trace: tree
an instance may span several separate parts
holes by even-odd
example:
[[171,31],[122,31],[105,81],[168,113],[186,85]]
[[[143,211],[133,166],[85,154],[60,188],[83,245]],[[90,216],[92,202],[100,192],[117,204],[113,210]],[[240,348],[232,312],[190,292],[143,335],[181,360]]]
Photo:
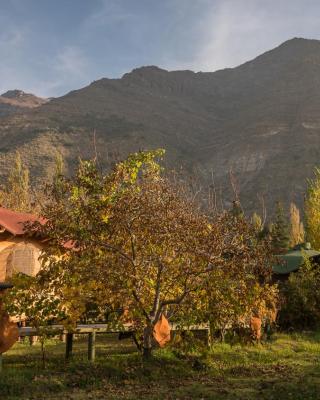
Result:
[[263,228],[263,225],[261,217],[255,211],[252,216],[252,220],[251,221],[254,228],[258,235],[262,232]]
[[242,208],[241,205],[240,201],[237,199],[232,202],[232,206],[230,211],[233,216],[236,217],[240,218],[244,217],[244,213]]
[[162,157],[163,151],[135,153],[116,165],[112,171],[105,175],[99,171],[95,161],[80,161],[79,167],[74,178],[70,179],[60,176],[52,188],[50,200],[45,205],[43,215],[47,221],[45,225],[36,224],[30,227],[49,240],[42,256],[43,267],[37,278],[39,286],[59,300],[56,305],[64,317],[63,323],[70,328],[86,318],[88,310],[94,308],[97,316],[104,318],[109,324],[121,326],[126,322],[132,322],[136,331],[143,335],[142,345],[145,357],[151,355],[154,328],[163,315],[169,318],[180,317],[183,323],[209,317],[210,307],[203,313],[203,304],[209,304],[209,288],[215,293],[224,291],[222,270],[230,278],[229,282],[236,283],[232,288],[239,301],[248,302],[241,294],[247,295],[250,291],[240,291],[242,283],[241,278],[252,286],[254,281],[259,284],[270,271],[260,251],[262,244],[257,245],[244,217],[235,217],[230,213],[207,217],[195,203],[184,198],[177,187],[172,185],[164,177],[156,158]]
[[[54,191],[52,199],[45,208],[44,215],[47,220],[46,225],[37,227],[49,241],[43,257],[44,267],[39,278],[49,286],[60,299],[71,325],[82,319],[89,304],[95,304],[108,315],[110,323],[121,323],[125,319],[133,322],[137,330],[143,331],[143,349],[146,356],[151,354],[153,330],[162,315],[169,309],[179,308],[189,295],[200,290],[213,254],[218,258],[222,247],[214,240],[220,236],[214,234],[216,228],[210,225],[195,205],[181,198],[178,193],[161,174],[161,170],[155,158],[162,155],[162,151],[133,154],[125,161],[118,164],[110,174],[104,175],[99,172],[94,162],[81,162],[75,178],[71,180],[61,177],[59,197]],[[118,310],[127,310],[122,315]]]
[[272,266],[274,261],[269,241],[257,238],[255,227],[242,218],[230,218],[230,214],[226,214],[219,217],[219,225],[222,230],[221,236],[224,240],[224,251],[218,267],[213,268],[208,275],[204,293],[205,300],[202,305],[202,318],[210,321],[213,328],[219,329],[223,337],[227,328],[232,329],[249,325],[250,318],[254,316],[264,319],[270,319],[276,308],[278,294],[277,285],[272,284]]
[[292,247],[296,246],[296,245],[304,242],[304,236],[305,236],[303,223],[301,222],[300,217],[300,212],[296,205],[292,202],[290,205],[290,246]]
[[271,235],[272,239],[272,243],[273,249],[275,253],[282,253],[286,251],[289,247],[289,231],[288,224],[285,217],[283,207],[281,203],[277,201],[276,208],[276,217],[272,227]]
[[38,278],[25,275],[25,274],[17,273],[10,279],[13,286],[11,290],[6,292],[3,298],[5,309],[10,316],[23,321],[27,320],[30,325],[38,329],[41,346],[43,367],[45,367],[45,346],[46,340],[50,334],[50,325],[52,321],[59,320],[63,320],[65,316],[63,308],[59,307],[59,298],[53,294],[49,287],[44,288]]
[[32,199],[29,180],[29,172],[28,168],[24,167],[22,161],[20,153],[17,150],[15,158],[14,165],[9,174],[6,186],[0,191],[0,204],[6,207],[16,211],[30,211],[32,207]]
[[308,180],[308,185],[306,198],[305,205],[305,214],[306,226],[307,240],[311,243],[312,247],[316,249],[320,249],[320,226],[319,222],[320,214],[320,169],[315,167],[313,179]]
[[282,327],[288,329],[288,328],[303,329],[309,328],[313,329],[319,326],[320,312],[320,294],[319,290],[320,280],[320,270],[318,266],[313,264],[306,256],[303,265],[296,273],[290,275],[287,281],[282,286],[282,305],[280,315],[280,323]]

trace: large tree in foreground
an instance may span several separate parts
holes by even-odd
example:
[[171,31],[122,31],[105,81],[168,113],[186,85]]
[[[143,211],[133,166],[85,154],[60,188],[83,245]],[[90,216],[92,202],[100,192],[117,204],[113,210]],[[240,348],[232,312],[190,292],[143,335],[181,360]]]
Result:
[[43,212],[48,222],[40,228],[43,235],[50,239],[43,258],[45,266],[39,278],[45,285],[49,285],[60,299],[71,324],[81,320],[90,304],[107,313],[110,322],[120,323],[118,310],[125,311],[120,319],[133,322],[137,329],[143,331],[143,348],[146,355],[151,352],[153,329],[165,310],[180,306],[189,295],[201,289],[203,280],[211,265],[222,255],[218,231],[214,234],[215,227],[208,224],[206,219],[193,204],[181,198],[178,193],[161,175],[159,166],[154,157],[161,156],[162,152],[137,153],[116,166],[113,172],[107,175],[100,174],[94,162],[81,162],[76,177],[70,180],[63,178],[53,186],[51,192],[52,200]]
[[[47,202],[44,211],[45,225],[31,227],[48,239],[43,256],[43,268],[36,280],[39,290],[51,294],[53,299],[60,299],[55,304],[59,311],[55,314],[65,316],[65,324],[71,327],[79,321],[88,320],[93,314],[95,320],[102,318],[112,324],[132,323],[136,331],[141,332],[144,355],[151,355],[153,330],[163,315],[179,317],[183,323],[210,319],[211,314],[221,320],[228,312],[233,303],[232,313],[249,313],[258,298],[263,300],[263,287],[265,276],[269,274],[268,253],[262,251],[262,242],[256,243],[256,232],[249,227],[244,217],[226,213],[209,217],[200,212],[196,204],[184,198],[177,187],[171,185],[162,175],[156,158],[162,156],[162,151],[137,153],[115,166],[113,171],[106,175],[99,172],[96,162],[80,162],[75,178],[69,179],[61,176],[56,179],[49,192],[51,201]],[[215,312],[218,303],[222,313]]]

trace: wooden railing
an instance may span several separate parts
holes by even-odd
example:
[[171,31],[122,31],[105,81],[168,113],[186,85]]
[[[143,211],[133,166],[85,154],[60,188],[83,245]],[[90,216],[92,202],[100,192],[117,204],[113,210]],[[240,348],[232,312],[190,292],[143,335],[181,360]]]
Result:
[[[134,326],[131,324],[124,324],[120,327],[114,328],[107,324],[79,324],[71,331],[66,330],[63,325],[52,325],[38,328],[30,327],[19,327],[19,336],[23,337],[42,336],[44,333],[49,336],[66,335],[66,347],[65,356],[68,361],[72,357],[73,347],[73,339],[74,335],[84,334],[88,334],[88,360],[94,363],[95,357],[95,351],[96,333],[115,333],[134,332]],[[210,327],[209,323],[204,323],[196,325],[183,326],[176,323],[170,323],[171,331],[206,331],[206,340],[208,347],[210,344]],[[0,372],[2,368],[2,356],[0,353]]]

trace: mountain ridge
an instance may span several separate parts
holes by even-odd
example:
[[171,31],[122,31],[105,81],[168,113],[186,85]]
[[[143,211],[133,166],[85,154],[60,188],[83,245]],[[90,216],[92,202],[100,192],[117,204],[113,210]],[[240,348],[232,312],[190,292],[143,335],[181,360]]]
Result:
[[51,173],[55,150],[60,151],[65,157],[71,172],[79,155],[90,158],[97,148],[103,165],[107,168],[113,160],[123,157],[132,151],[162,147],[167,148],[167,161],[169,168],[183,168],[188,175],[196,176],[203,185],[211,184],[212,177],[227,206],[232,200],[232,193],[229,177],[231,170],[238,183],[240,197],[246,209],[251,212],[261,207],[259,198],[263,196],[270,210],[277,199],[287,204],[292,200],[302,206],[306,179],[312,175],[312,171],[320,156],[320,117],[318,113],[320,106],[320,41],[300,38],[294,38],[240,66],[211,72],[170,71],[154,66],[136,68],[117,79],[101,78],[87,86],[19,113],[15,112],[0,118],[0,167],[6,171],[15,151],[20,150],[33,175],[43,181]]

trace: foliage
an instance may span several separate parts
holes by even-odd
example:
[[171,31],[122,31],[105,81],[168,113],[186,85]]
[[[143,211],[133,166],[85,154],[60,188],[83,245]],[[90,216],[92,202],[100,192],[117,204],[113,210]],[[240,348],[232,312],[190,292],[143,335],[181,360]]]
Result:
[[50,323],[50,321],[64,318],[64,314],[58,311],[58,306],[59,299],[54,296],[49,292],[40,287],[39,284],[38,279],[24,274],[16,274],[10,279],[14,287],[5,293],[4,300],[5,309],[10,315],[23,320],[26,316],[33,327],[42,327]]
[[232,206],[230,212],[234,217],[244,217],[244,213],[239,200],[234,200],[232,204]]
[[163,177],[157,158],[162,157],[163,150],[153,152],[140,152],[117,164],[111,172],[105,175],[99,171],[95,161],[81,161],[75,177],[70,180],[58,173],[48,192],[50,199],[45,205],[43,214],[47,221],[45,225],[36,224],[30,227],[48,239],[42,258],[43,268],[36,278],[38,291],[56,298],[57,313],[65,317],[63,323],[71,329],[78,321],[87,321],[93,314],[95,319],[102,319],[112,325],[121,325],[127,322],[133,323],[137,332],[143,333],[143,347],[146,355],[151,353],[153,330],[163,313],[169,318],[181,319],[183,323],[210,320],[225,327],[227,319],[232,326],[256,312],[265,314],[270,307],[268,298],[276,295],[276,290],[270,286],[270,249],[266,241],[257,241],[254,229],[241,214],[227,213],[206,216],[195,203],[184,198],[178,187],[174,187]]
[[285,216],[283,207],[281,203],[277,201],[276,208],[276,215],[274,223],[272,225],[272,229],[271,233],[273,250],[275,254],[280,254],[288,250],[289,246],[289,229],[287,221]]
[[21,156],[19,152],[16,153],[14,164],[9,174],[5,187],[1,189],[0,194],[0,205],[13,210],[18,211],[30,211],[32,208],[32,198],[29,179],[29,170],[23,166]]
[[276,308],[278,295],[277,286],[271,283],[271,269],[273,262],[269,241],[256,238],[256,231],[254,227],[242,218],[235,218],[226,213],[218,223],[223,229],[222,237],[224,241],[224,249],[223,257],[218,267],[212,269],[207,278],[204,294],[205,302],[201,306],[204,318],[210,321],[213,328],[219,329],[223,337],[227,328],[232,329],[242,326],[248,326],[251,316],[258,316],[264,320],[272,318]]
[[305,205],[305,214],[306,224],[307,240],[311,243],[312,247],[318,250],[320,249],[320,226],[319,222],[320,218],[320,169],[315,167],[314,173],[314,177],[308,181],[308,185],[306,198]]
[[313,328],[319,325],[320,315],[320,294],[319,290],[320,282],[320,270],[318,266],[313,264],[306,256],[305,261],[302,267],[295,273],[290,274],[288,281],[284,283],[282,288],[283,304],[281,308],[280,321],[283,328],[293,328],[300,329]]
[[39,279],[23,274],[16,274],[11,279],[11,283],[15,286],[7,292],[3,298],[5,309],[8,314],[18,320],[23,321],[27,320],[30,325],[37,328],[39,332],[39,336],[42,348],[42,354],[43,368],[45,365],[45,346],[46,340],[50,331],[49,327],[53,321],[60,321],[66,317],[59,306],[59,298],[53,295],[51,291],[46,290],[39,284]]
[[254,228],[258,235],[260,234],[263,229],[263,225],[261,217],[255,211],[252,216],[252,220],[251,221]]
[[290,247],[294,247],[299,244],[304,242],[305,236],[304,228],[303,223],[300,218],[300,212],[296,205],[292,202],[290,205]]
[[38,226],[42,234],[50,240],[43,256],[44,267],[38,278],[60,298],[70,326],[85,317],[89,304],[96,304],[98,309],[107,317],[110,324],[134,321],[137,330],[141,329],[144,333],[144,349],[150,351],[153,328],[167,307],[179,306],[190,293],[201,287],[202,276],[206,273],[208,265],[207,243],[204,239],[209,230],[206,220],[192,205],[180,198],[176,192],[160,174],[161,170],[155,158],[163,155],[162,151],[135,154],[115,166],[114,170],[108,175],[102,175],[98,170],[94,161],[89,162],[81,161],[75,178],[71,181],[61,177],[59,185],[55,184],[51,193],[51,201],[43,211],[48,223],[44,226]]

